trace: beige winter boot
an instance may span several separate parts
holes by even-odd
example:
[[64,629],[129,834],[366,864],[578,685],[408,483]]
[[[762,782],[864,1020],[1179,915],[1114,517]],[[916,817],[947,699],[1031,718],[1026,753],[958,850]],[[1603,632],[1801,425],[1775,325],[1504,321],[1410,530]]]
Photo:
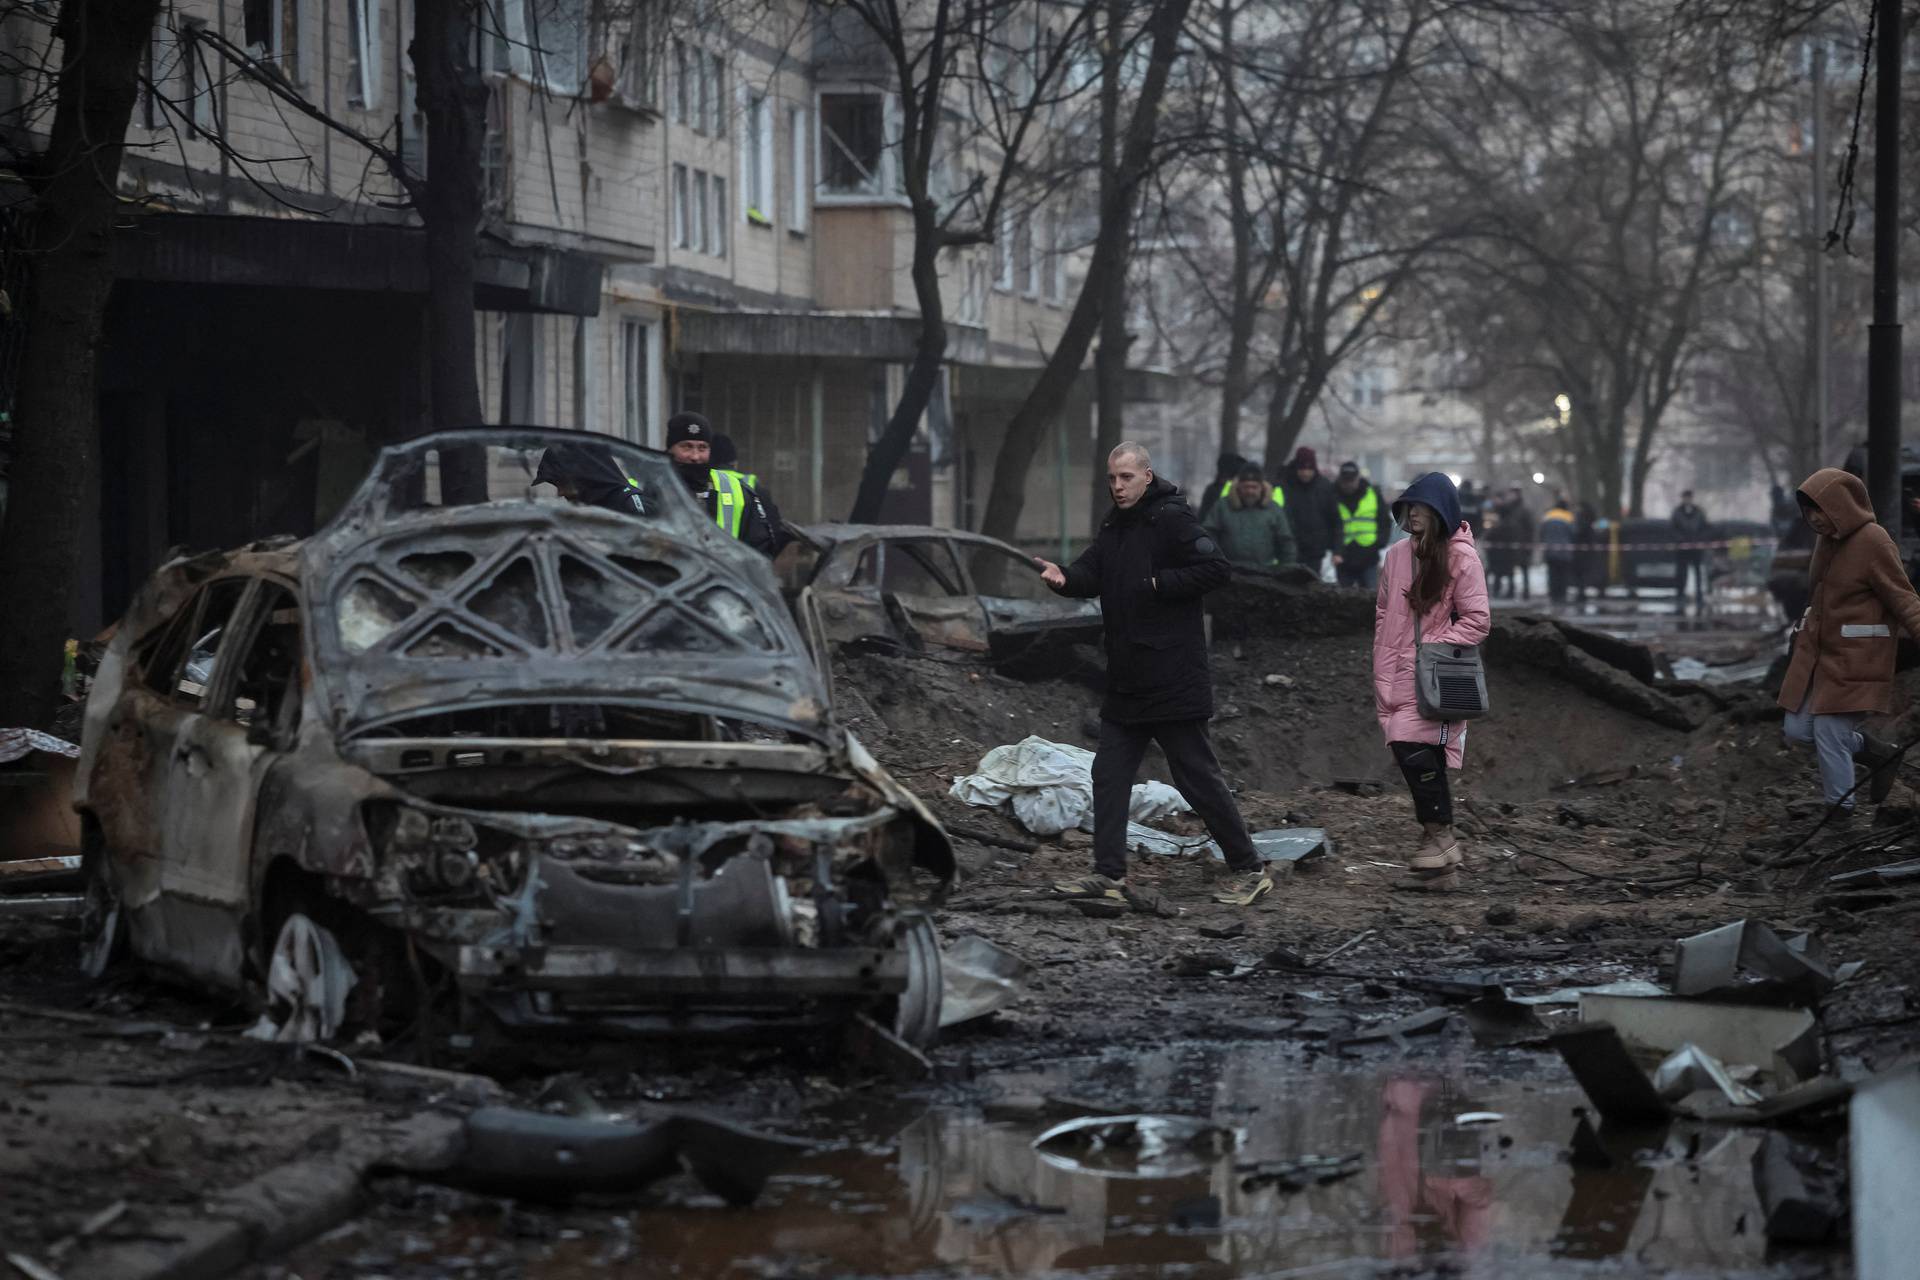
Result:
[[1458,887],[1459,869],[1464,860],[1458,841],[1450,824],[1422,822],[1423,840],[1409,861],[1408,874],[1415,887],[1432,890],[1448,890]]

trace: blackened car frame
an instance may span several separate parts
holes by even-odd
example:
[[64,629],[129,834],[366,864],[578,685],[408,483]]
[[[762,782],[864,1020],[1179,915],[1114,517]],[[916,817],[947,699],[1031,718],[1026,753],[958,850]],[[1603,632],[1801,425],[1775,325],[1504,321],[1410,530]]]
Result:
[[[662,454],[582,433],[496,429],[433,434],[385,450],[350,504],[315,537],[175,560],[153,575],[118,628],[89,699],[75,798],[84,820],[91,966],[123,950],[252,1000],[289,1035],[399,1030],[429,1011],[456,1008],[468,1032],[700,1033],[831,1026],[862,1012],[880,1015],[909,1041],[928,1041],[938,1025],[940,952],[925,909],[947,891],[955,864],[940,825],[833,720],[825,684],[763,560],[705,520]],[[542,459],[585,456],[616,478],[617,502],[570,504],[537,478]]]

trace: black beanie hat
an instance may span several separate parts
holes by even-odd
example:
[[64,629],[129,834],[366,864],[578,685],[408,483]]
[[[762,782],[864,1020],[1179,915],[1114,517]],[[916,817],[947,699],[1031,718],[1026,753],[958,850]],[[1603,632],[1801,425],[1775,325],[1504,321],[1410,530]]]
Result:
[[676,444],[687,441],[712,442],[712,431],[708,419],[698,412],[682,411],[672,416],[667,423],[666,445],[670,448]]

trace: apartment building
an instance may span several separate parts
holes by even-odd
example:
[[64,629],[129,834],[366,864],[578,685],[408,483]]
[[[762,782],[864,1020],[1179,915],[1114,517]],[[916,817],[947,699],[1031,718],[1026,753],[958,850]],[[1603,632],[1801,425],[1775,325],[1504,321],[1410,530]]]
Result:
[[[489,421],[581,427],[656,445],[673,410],[700,409],[737,442],[742,460],[795,521],[845,518],[869,443],[893,408],[917,332],[909,219],[896,174],[897,104],[879,58],[844,22],[827,28],[804,2],[698,12],[643,0],[611,13],[599,0],[496,0],[476,48],[489,90],[484,176],[487,211],[476,268],[476,348],[484,411]],[[172,0],[154,29],[122,174],[128,217],[119,238],[101,387],[102,490],[76,622],[85,629],[112,617],[167,547],[227,545],[274,532],[305,534],[327,518],[357,481],[375,447],[426,425],[424,234],[392,175],[362,140],[375,139],[433,177],[409,56],[413,0]],[[1078,279],[1065,208],[1037,200],[1010,211],[996,243],[948,253],[942,269],[951,338],[947,370],[883,518],[977,525],[1004,427],[1061,331]],[[1084,378],[1032,473],[1022,537],[1043,546],[1088,528],[1092,499],[1090,378]],[[47,42],[51,25],[22,9],[6,19],[0,39]],[[14,82],[0,94],[24,102],[39,86]]]

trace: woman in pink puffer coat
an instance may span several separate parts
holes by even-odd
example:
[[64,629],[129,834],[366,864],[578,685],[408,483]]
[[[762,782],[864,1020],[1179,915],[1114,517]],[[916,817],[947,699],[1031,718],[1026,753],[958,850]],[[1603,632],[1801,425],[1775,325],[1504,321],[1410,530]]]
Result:
[[1445,474],[1429,473],[1417,477],[1392,505],[1394,520],[1411,536],[1390,546],[1383,560],[1376,606],[1373,671],[1376,711],[1385,739],[1409,784],[1423,840],[1408,861],[1411,881],[1423,890],[1456,888],[1463,856],[1453,830],[1452,802],[1446,771],[1463,765],[1466,724],[1426,720],[1419,713],[1415,687],[1415,616],[1420,618],[1421,642],[1478,645],[1490,634],[1490,613],[1484,572],[1470,529],[1461,518],[1457,490]]

